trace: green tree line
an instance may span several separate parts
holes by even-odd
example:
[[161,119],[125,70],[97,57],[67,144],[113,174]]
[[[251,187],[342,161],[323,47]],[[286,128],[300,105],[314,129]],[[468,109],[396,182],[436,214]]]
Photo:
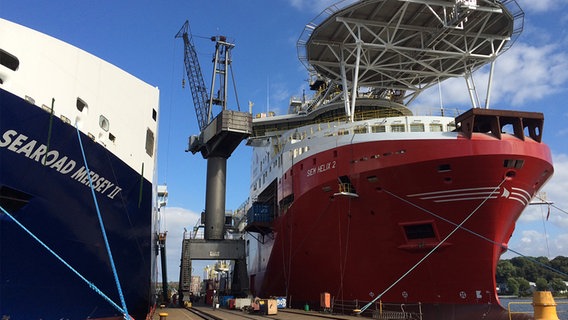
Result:
[[536,286],[536,290],[541,291],[547,290],[558,296],[566,294],[567,288],[566,281],[568,281],[568,257],[559,256],[551,260],[546,257],[539,257],[535,258],[529,257],[517,257],[507,260],[500,260],[497,266],[496,275],[496,281],[501,290],[502,294],[522,296],[530,295],[532,291],[530,284],[532,281]]

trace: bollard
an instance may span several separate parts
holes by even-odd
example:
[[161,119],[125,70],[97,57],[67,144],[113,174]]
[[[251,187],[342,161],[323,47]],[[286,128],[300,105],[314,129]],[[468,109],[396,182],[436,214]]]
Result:
[[168,318],[168,313],[159,313],[159,319],[162,320],[166,320],[167,316]]
[[556,304],[552,296],[551,292],[547,291],[538,291],[533,293],[533,300],[534,316],[535,320],[559,320],[556,309]]

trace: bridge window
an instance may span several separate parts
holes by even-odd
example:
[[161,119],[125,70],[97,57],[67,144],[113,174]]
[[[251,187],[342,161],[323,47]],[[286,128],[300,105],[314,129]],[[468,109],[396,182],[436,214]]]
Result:
[[395,124],[391,125],[391,132],[405,132],[405,125],[403,124]]
[[524,160],[518,159],[520,160],[507,159],[505,160],[504,161],[504,167],[507,168],[515,168],[520,169],[522,168],[524,164]]
[[429,126],[430,132],[441,132],[443,131],[443,127],[442,124],[438,123],[431,123]]
[[420,123],[413,123],[411,124],[410,125],[410,132],[423,132],[425,131],[424,124]]
[[371,128],[371,132],[375,133],[386,132],[386,127],[383,125],[372,125]]
[[356,134],[360,134],[367,133],[367,127],[362,125],[360,126],[356,126],[354,129],[354,133]]

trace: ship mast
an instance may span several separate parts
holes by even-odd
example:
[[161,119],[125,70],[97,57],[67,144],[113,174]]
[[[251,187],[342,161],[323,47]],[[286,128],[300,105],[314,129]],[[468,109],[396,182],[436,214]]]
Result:
[[368,87],[383,98],[408,105],[423,91],[449,78],[464,77],[473,108],[481,107],[472,75],[472,73],[490,62],[489,78],[484,108],[489,108],[490,96],[495,59],[512,45],[522,31],[524,14],[515,1],[447,0],[372,0],[355,3],[346,0],[330,7],[306,26],[297,44],[299,58],[311,74],[326,78],[342,87],[346,116],[353,122],[358,87]]

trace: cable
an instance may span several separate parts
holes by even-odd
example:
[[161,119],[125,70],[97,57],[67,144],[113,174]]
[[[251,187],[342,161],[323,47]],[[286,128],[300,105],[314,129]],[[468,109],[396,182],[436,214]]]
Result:
[[[568,273],[565,273],[559,270],[555,269],[540,262],[532,257],[523,254],[515,250],[508,247],[503,246],[502,244],[495,241],[471,230],[465,227],[461,226],[460,228],[465,231],[473,235],[478,237],[491,243],[514,253],[520,256],[528,259],[544,268],[563,276],[568,277]],[[386,193],[408,204],[437,218],[454,226],[458,226],[458,224],[417,205],[399,196],[388,191],[389,190],[381,189]]]
[[8,212],[0,205],[0,210],[6,215],[35,240],[56,258],[61,262],[87,284],[88,286],[102,297],[120,312],[124,313],[123,309],[122,309],[113,301],[100,290],[96,285],[89,281],[75,269],[53,250],[49,247],[27,228]]
[[433,253],[444,243],[457,231],[462,228],[463,224],[469,220],[485,203],[491,196],[499,190],[501,185],[506,181],[506,177],[494,189],[465,219],[458,225],[443,239],[433,248],[421,259],[413,266],[394,282],[386,289],[369,303],[362,307],[358,314],[362,313],[378,300],[387,292],[391,289],[415,269]]
[[78,127],[76,124],[76,130],[81,151],[83,159],[85,166],[86,174],[88,178],[90,187],[98,218],[106,248],[110,263],[119,295],[122,306],[122,310],[125,320],[132,320],[128,313],[124,297],[118,276],[116,268],[110,247],[106,233],[95,192],[93,185],[92,179],[88,165],[82,142],[80,132]]

